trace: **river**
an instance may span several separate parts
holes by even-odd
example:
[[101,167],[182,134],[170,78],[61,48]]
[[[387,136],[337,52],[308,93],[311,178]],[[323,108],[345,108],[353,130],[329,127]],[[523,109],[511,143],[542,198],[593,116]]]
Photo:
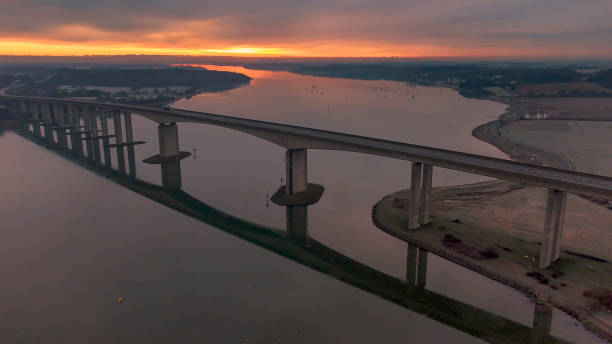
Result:
[[[301,343],[375,342],[390,343],[408,339],[418,343],[476,343],[482,340],[353,287],[154,202],[113,183],[10,131],[0,135],[0,220],[0,341],[9,343],[64,342],[120,342]],[[503,152],[470,136],[473,127],[496,118],[506,108],[502,103],[464,98],[452,89],[408,85],[389,81],[365,81],[306,76],[276,71],[256,71],[230,66],[206,66],[211,69],[239,71],[253,77],[252,84],[223,92],[202,94],[174,103],[177,108],[313,127],[504,158]],[[404,161],[336,151],[308,151],[309,181],[326,186],[322,200],[308,208],[308,227],[311,238],[383,273],[402,279],[406,273],[406,244],[377,229],[371,222],[371,207],[386,194],[409,186],[410,164]],[[183,190],[209,205],[244,220],[279,229],[285,228],[285,209],[267,202],[284,178],[284,149],[257,138],[223,128],[179,123],[180,148],[195,154],[181,163]],[[429,253],[426,289],[530,327],[533,321],[534,304],[518,292]],[[156,124],[133,115],[135,140],[148,141],[136,148],[138,178],[160,184],[159,166],[141,163],[142,159],[158,153]],[[553,310],[551,335],[582,343],[600,341],[563,312]],[[487,180],[480,176],[437,168],[434,172],[434,186],[461,184]]]

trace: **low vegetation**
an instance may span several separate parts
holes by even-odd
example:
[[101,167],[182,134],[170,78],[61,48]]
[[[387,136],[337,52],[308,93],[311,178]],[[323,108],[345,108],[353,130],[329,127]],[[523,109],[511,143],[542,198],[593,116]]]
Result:
[[[50,69],[45,72],[17,73],[11,76],[18,82],[6,91],[7,94],[20,95],[32,95],[46,97],[66,97],[140,104],[163,104],[201,92],[211,92],[227,90],[249,83],[250,78],[242,74],[229,72],[190,68],[166,68],[158,69]],[[11,83],[15,80],[8,79]]]

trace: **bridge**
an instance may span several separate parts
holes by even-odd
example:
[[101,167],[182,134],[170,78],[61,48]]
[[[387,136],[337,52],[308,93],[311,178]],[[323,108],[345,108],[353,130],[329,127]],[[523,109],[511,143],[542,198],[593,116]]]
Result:
[[[204,203],[176,186],[181,184],[181,173],[166,175],[161,186],[147,182],[135,177],[135,170],[116,170],[74,155],[71,151],[59,148],[55,152],[69,160],[117,184],[153,201],[191,217],[224,232],[263,248],[311,269],[328,275],[344,283],[372,294],[407,309],[491,343],[527,342],[534,343],[569,343],[551,334],[553,310],[549,304],[537,303],[533,309],[531,327],[499,315],[427,289],[427,268],[428,252],[412,244],[407,243],[406,272],[404,280],[372,268],[309,237],[307,233],[307,206],[286,206],[286,229],[278,229],[256,224],[231,215]],[[28,131],[23,136],[39,144],[46,145],[46,140]],[[135,165],[134,155],[128,155],[128,165]]]
[[[158,123],[159,145],[160,153],[143,161],[148,163],[161,165],[163,185],[169,189],[180,189],[180,160],[190,155],[179,150],[177,122],[199,123],[223,127],[243,132],[286,148],[286,184],[279,189],[271,199],[278,204],[287,206],[288,215],[299,216],[300,209],[319,200],[323,192],[322,186],[307,181],[307,150],[312,149],[335,150],[368,154],[411,161],[409,220],[407,230],[415,230],[430,222],[433,166],[548,188],[547,205],[544,221],[542,246],[539,259],[539,268],[545,268],[560,257],[567,192],[609,200],[612,196],[612,178],[608,177],[423,146],[316,129],[207,113],[174,109],[164,109],[141,106],[56,98],[22,97],[0,95],[0,100],[24,122],[24,129],[50,144],[68,150],[75,156],[109,168],[111,149],[116,149],[120,172],[126,172],[124,147],[128,154],[128,173],[135,176],[134,145],[141,143],[133,139],[131,119],[132,114],[140,115]],[[307,234],[296,231],[297,235],[307,239]],[[112,124],[112,134],[109,128],[109,120]],[[123,125],[125,125],[125,141],[123,135]]]

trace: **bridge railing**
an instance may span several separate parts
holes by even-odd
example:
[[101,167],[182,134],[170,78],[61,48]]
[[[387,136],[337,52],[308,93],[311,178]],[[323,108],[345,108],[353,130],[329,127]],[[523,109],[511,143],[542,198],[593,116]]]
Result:
[[[176,109],[170,110],[141,106],[55,98],[0,96],[0,102],[6,103],[25,123],[24,128],[51,145],[56,145],[92,163],[110,165],[110,149],[115,149],[118,157],[118,169],[125,173],[125,148],[128,155],[129,173],[134,174],[134,145],[141,143],[133,139],[131,123],[132,112],[158,122],[159,145],[160,153],[143,161],[148,163],[161,165],[164,185],[170,188],[180,188],[180,182],[180,160],[190,155],[179,150],[177,122],[189,122],[220,126],[244,132],[261,138],[286,148],[286,185],[280,188],[272,198],[278,204],[300,206],[314,203],[322,196],[323,187],[307,182],[307,149],[324,149],[356,152],[412,161],[408,230],[414,230],[430,222],[432,179],[434,166],[487,176],[541,187],[548,188],[547,204],[544,222],[544,234],[539,263],[541,268],[547,267],[560,256],[567,192],[608,200],[612,199],[612,178],[596,175],[435,148],[329,131],[235,117]],[[111,118],[113,133],[108,130]],[[123,124],[126,130],[125,141],[123,137]]]

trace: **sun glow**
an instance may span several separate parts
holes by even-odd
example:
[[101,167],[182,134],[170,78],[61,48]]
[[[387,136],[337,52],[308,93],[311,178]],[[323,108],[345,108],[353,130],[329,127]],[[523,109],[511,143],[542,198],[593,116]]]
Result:
[[155,47],[115,44],[61,44],[46,42],[0,41],[0,55],[7,55],[47,56],[51,55],[58,56],[105,55],[129,55],[133,54],[138,55],[142,54],[159,55],[200,55],[204,56],[211,55],[238,55],[261,56],[281,56],[290,54],[292,51],[275,48],[253,47],[237,46],[239,47],[227,47],[215,49],[200,49],[173,47]]

